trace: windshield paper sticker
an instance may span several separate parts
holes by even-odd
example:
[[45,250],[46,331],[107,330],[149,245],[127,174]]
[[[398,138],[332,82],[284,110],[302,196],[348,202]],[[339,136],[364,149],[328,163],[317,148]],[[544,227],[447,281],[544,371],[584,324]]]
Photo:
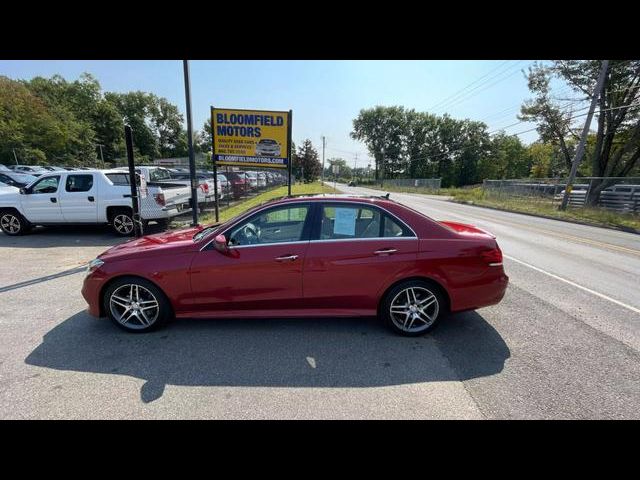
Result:
[[356,214],[356,210],[352,208],[336,208],[335,211],[334,234],[353,236],[355,236]]

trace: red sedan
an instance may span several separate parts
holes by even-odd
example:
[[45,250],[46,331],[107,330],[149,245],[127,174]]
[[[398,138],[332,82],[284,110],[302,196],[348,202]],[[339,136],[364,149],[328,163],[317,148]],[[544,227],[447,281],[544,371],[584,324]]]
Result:
[[496,304],[503,298],[508,282],[502,263],[502,254],[493,235],[470,225],[451,222],[439,222],[385,197],[335,196],[287,197],[259,206],[223,224],[150,235],[111,248],[90,263],[82,291],[93,316],[107,316],[125,330],[138,332],[152,330],[173,317],[203,318],[379,316],[387,325],[400,334],[412,336],[422,334],[433,328],[444,314]]

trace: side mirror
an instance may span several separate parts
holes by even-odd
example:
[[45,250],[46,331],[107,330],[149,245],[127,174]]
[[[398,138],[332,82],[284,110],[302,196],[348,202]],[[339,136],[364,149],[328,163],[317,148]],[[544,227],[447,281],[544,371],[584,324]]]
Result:
[[215,237],[214,242],[214,247],[219,251],[225,253],[227,252],[229,248],[227,244],[227,240],[225,236],[222,234],[220,234]]
[[26,195],[26,188],[22,187],[19,189],[19,193],[24,195],[25,193]]

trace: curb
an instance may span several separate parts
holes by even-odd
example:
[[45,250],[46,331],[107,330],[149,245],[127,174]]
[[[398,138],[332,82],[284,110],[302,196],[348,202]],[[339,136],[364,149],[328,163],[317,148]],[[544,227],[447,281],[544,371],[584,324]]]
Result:
[[448,200],[454,203],[472,206],[494,210],[520,214],[535,217],[582,225],[608,229],[621,231],[640,235],[640,230],[630,227],[618,226],[596,223],[590,223],[572,219],[563,219],[546,215],[536,214],[514,210],[476,204],[472,202],[462,201],[458,201],[454,200]]

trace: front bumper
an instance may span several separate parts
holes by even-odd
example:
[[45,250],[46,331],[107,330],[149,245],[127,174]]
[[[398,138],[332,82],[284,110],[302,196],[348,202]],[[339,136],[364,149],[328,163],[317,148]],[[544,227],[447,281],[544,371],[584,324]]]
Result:
[[81,293],[88,305],[87,312],[94,317],[101,317],[100,293],[105,280],[104,276],[98,269],[85,277],[81,291]]

